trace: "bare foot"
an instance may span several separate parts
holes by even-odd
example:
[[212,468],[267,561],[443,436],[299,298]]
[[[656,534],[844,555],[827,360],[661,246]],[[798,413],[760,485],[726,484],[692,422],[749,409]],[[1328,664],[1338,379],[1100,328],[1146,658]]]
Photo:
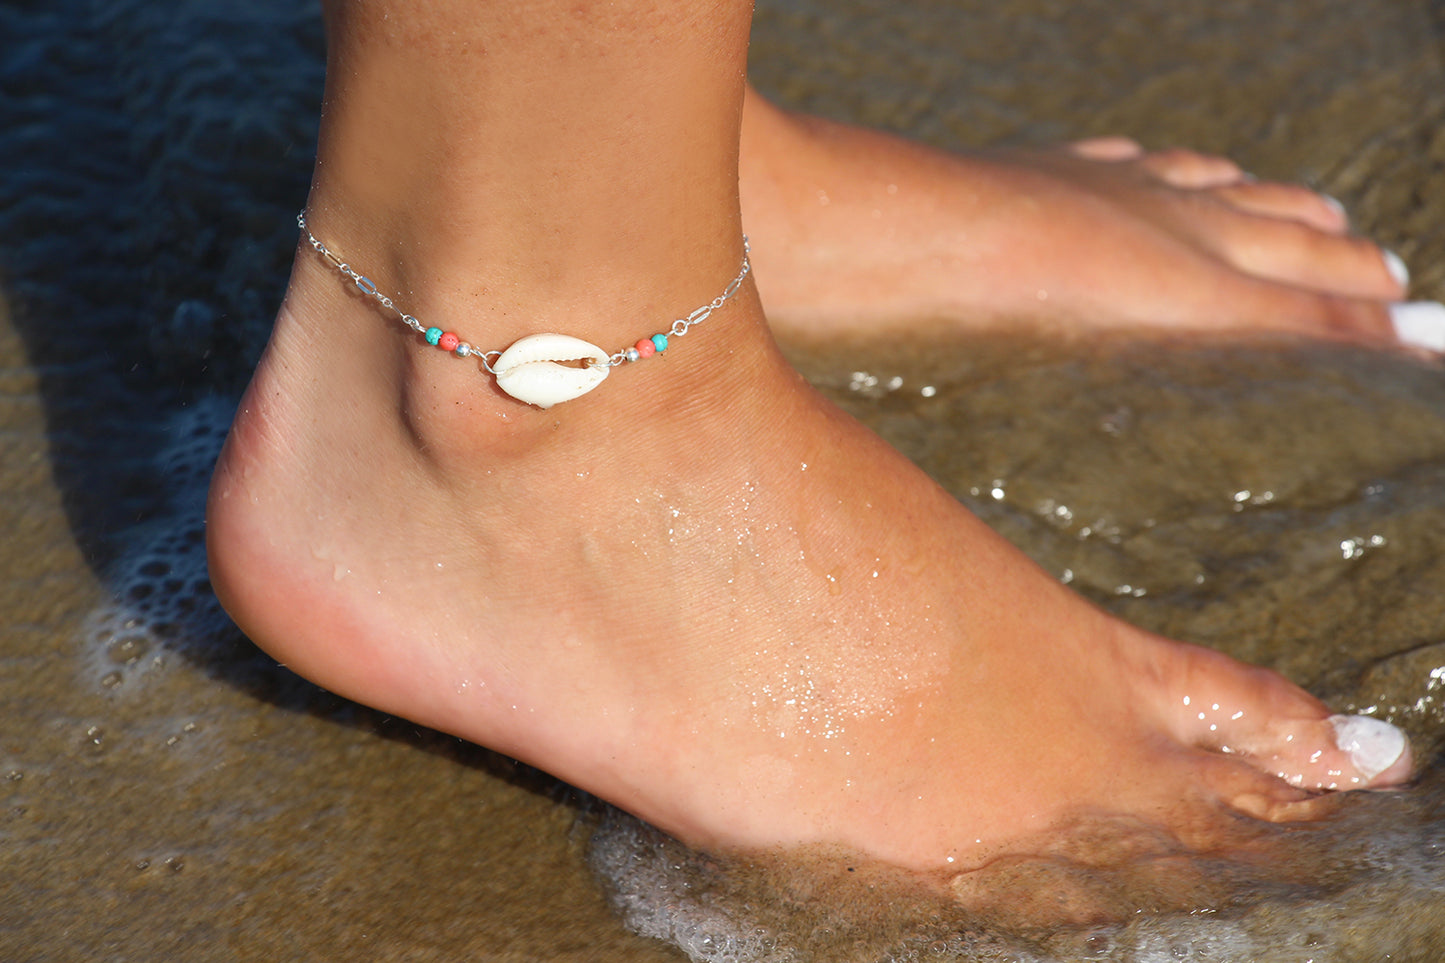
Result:
[[[1069,323],[1210,330],[1255,329],[1290,331],[1383,344],[1397,340],[1389,307],[1406,296],[1407,274],[1401,261],[1353,234],[1339,204],[1301,187],[1252,181],[1229,160],[1182,151],[1147,153],[1127,138],[1096,139],[1054,150],[952,155],[885,135],[780,110],[750,89],[745,109],[740,177],[745,226],[755,242],[758,285],[770,317],[783,331],[804,334],[916,322],[989,324],[1056,319]],[[1424,347],[1445,348],[1445,308],[1413,305],[1402,310],[1401,336]]]
[[[659,357],[623,366],[587,396],[544,411],[506,396],[473,357],[434,351],[311,248],[303,246],[267,349],[242,403],[214,476],[206,524],[213,585],[226,608],[251,639],[299,673],[342,695],[516,756],[611,801],[695,845],[738,850],[834,843],[904,867],[941,869],[1029,838],[1082,811],[1103,810],[1205,846],[1242,811],[1270,820],[1304,813],[1320,789],[1392,785],[1408,777],[1411,756],[1400,732],[1380,722],[1334,726],[1324,706],[1274,675],[1131,629],[1077,599],[982,524],[906,460],[818,396],[780,357],[750,280],[700,329]],[[469,0],[357,0],[327,4],[329,74],[309,210],[313,232],[405,309],[488,350],[549,329],[617,349],[712,300],[738,269],[741,252],[736,152],[749,5],[634,2],[616,5],[474,3]]]
[[[1085,811],[1137,817],[1191,844],[1208,845],[1240,811],[1269,821],[1308,814],[1318,789],[1395,785],[1410,775],[1410,753],[1396,730],[1374,721],[1336,725],[1323,705],[1274,674],[1133,629],[1078,599],[977,520],[906,460],[819,397],[778,356],[751,287],[664,359],[626,367],[585,398],[546,412],[515,402],[478,377],[474,362],[429,351],[305,247],[264,359],[244,400],[215,474],[207,522],[213,584],[228,611],[254,641],[298,673],[350,698],[503,751],[609,800],[697,846],[741,850],[825,842],[920,870],[965,866]],[[411,298],[436,315],[478,315],[470,299],[448,306],[444,270],[416,270]],[[576,315],[575,298],[527,305],[527,317]],[[652,299],[684,312],[697,297],[688,291]],[[594,306],[635,326],[615,303]]]

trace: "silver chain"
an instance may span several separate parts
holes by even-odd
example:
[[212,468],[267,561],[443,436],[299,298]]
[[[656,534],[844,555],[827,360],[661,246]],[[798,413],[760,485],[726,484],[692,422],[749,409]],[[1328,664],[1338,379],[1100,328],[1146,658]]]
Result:
[[[309,231],[304,210],[297,215],[297,223],[312,248],[329,261],[363,293],[396,315],[402,322],[424,336],[429,328],[416,318],[397,307],[392,298],[380,292],[377,286],[372,280],[353,269],[350,265],[335,254]],[[706,320],[737,293],[751,269],[749,257],[750,249],[748,238],[744,234],[742,263],[738,274],[717,297],[684,317],[674,320],[666,332],[667,337],[680,337],[688,333],[692,327]],[[453,351],[463,357],[476,356],[487,373],[497,375],[491,364],[502,354],[501,350],[482,350],[467,342],[461,340]],[[615,367],[638,359],[636,349],[625,348],[610,355],[607,361],[595,363],[597,367]]]

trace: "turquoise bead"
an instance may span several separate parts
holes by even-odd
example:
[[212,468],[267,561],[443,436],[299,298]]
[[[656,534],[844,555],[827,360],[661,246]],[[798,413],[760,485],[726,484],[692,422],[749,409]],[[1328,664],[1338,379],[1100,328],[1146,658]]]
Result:
[[667,349],[668,341],[666,335],[660,333],[653,335],[650,339],[658,352],[663,352]]
[[428,343],[433,346],[437,345],[443,333],[442,329],[435,327],[430,327],[425,333],[425,338]]

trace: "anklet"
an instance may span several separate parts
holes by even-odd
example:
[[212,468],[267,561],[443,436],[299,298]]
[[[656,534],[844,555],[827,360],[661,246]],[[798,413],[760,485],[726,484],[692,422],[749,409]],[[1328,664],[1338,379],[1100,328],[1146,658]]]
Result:
[[304,209],[296,219],[310,246],[327,259],[365,295],[372,298],[425,338],[429,344],[462,357],[474,357],[504,392],[525,403],[544,409],[587,393],[603,381],[613,367],[662,354],[668,349],[669,339],[685,336],[694,325],[701,323],[736,294],[750,270],[748,238],[744,234],[741,270],[720,295],[683,318],[675,319],[665,332],[654,334],[610,355],[599,347],[572,336],[550,333],[524,337],[503,350],[482,350],[446,330],[428,326],[398,308],[391,298],[381,293],[376,284],[339,258],[308,230]]

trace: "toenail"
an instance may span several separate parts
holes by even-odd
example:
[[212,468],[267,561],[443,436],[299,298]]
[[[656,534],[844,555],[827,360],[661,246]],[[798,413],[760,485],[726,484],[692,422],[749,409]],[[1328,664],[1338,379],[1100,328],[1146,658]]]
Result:
[[1410,277],[1410,273],[1406,264],[1397,254],[1387,249],[1383,249],[1382,254],[1387,270],[1393,279],[1403,288],[1408,288]]
[[[1348,221],[1348,214],[1345,205],[1338,199],[1330,195],[1322,194],[1321,198],[1325,203],[1329,207],[1340,216],[1342,220]],[[1391,257],[1395,256],[1387,251],[1385,253]],[[1387,256],[1387,267],[1389,264],[1389,259]],[[1396,256],[1395,260],[1399,260]]]
[[1395,303],[1388,306],[1392,325],[1399,340],[1405,344],[1445,353],[1445,306],[1437,302],[1420,301]]
[[1353,765],[1367,781],[1388,769],[1401,758],[1407,747],[1407,741],[1402,731],[1387,722],[1372,717],[1357,715],[1350,716],[1336,715],[1329,719],[1334,731],[1337,748],[1348,754]]

